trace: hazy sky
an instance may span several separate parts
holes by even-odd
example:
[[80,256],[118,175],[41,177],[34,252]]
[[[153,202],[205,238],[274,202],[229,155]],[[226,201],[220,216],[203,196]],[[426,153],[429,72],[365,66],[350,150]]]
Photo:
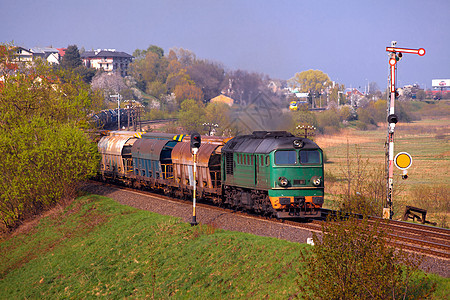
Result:
[[101,48],[112,48],[132,54],[135,49],[144,49],[153,44],[162,47],[167,54],[171,47],[181,47],[193,51],[197,57],[223,63],[229,69],[242,69],[264,73],[274,78],[289,79],[299,72],[310,69],[318,69],[328,74],[331,79],[352,87],[363,87],[374,80],[382,90],[387,86],[388,68],[388,58],[385,49],[394,40],[398,41],[397,47],[426,49],[426,56],[406,54],[398,66],[398,86],[417,83],[430,89],[432,79],[450,79],[450,0],[307,0],[165,0],[38,0],[0,0],[0,42],[11,42],[27,48],[42,46],[65,47],[74,44],[87,50]]

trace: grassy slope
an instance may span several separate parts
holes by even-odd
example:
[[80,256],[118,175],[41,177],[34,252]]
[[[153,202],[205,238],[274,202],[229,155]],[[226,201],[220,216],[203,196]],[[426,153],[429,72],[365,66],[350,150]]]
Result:
[[[86,196],[76,200],[68,209],[56,211],[40,220],[37,226],[2,241],[0,245],[0,299],[37,298],[89,298],[95,296],[110,298],[136,297],[222,299],[226,298],[285,299],[297,292],[297,279],[302,267],[299,261],[299,253],[308,246],[271,238],[259,237],[247,234],[225,231],[205,226],[193,227],[174,218],[122,206],[110,199],[99,196]],[[443,299],[450,288],[450,281],[431,274],[430,279],[438,283],[435,299]]]
[[70,209],[53,214],[42,219],[37,227],[0,243],[0,295],[2,299],[71,297],[82,298],[94,296],[117,297],[145,297],[166,298],[173,296],[191,298],[226,298],[231,297],[248,298],[285,298],[295,293],[299,253],[306,246],[279,240],[226,231],[204,226],[193,227],[174,218],[122,206],[109,199],[98,196],[86,196],[75,201]]

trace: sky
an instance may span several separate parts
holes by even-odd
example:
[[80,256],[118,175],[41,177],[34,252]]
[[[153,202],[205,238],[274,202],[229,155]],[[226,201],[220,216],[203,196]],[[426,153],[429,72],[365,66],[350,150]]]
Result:
[[197,58],[222,63],[227,70],[239,69],[266,74],[275,79],[290,79],[297,73],[311,69],[323,71],[333,80],[348,87],[360,88],[363,92],[369,82],[376,82],[381,90],[388,86],[389,65],[386,49],[394,39],[399,47],[427,50],[425,56],[406,53],[398,64],[397,81],[399,87],[416,83],[425,88],[431,88],[431,79],[450,79],[450,0],[444,0],[276,0],[71,0],[0,0],[0,43],[10,42],[26,48],[52,46],[58,48],[74,44],[87,50],[96,49],[114,49],[132,54],[135,49],[145,49],[152,45],[158,45],[167,53],[174,47],[187,49],[195,53]]

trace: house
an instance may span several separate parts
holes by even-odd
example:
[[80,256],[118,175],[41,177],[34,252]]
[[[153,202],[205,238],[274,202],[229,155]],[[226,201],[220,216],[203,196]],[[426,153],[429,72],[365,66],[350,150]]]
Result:
[[119,72],[123,76],[127,76],[129,64],[132,62],[133,56],[126,53],[117,51],[114,49],[98,49],[93,51],[87,51],[81,54],[81,58],[85,66],[89,68],[102,69],[107,72]]
[[13,53],[14,58],[13,59],[14,62],[31,62],[33,59],[33,53],[29,50],[25,48],[17,46],[13,48],[14,52]]
[[346,89],[345,93],[348,100],[349,98],[350,100],[352,108],[353,107],[358,107],[361,99],[364,98],[364,94],[357,89],[355,88]]
[[39,57],[45,60],[51,64],[59,64],[60,57],[59,54],[59,50],[55,48],[49,47],[42,47],[44,48],[39,47],[35,47],[30,49],[30,52],[34,53],[33,54],[33,59]]
[[233,105],[234,101],[233,99],[222,94],[216,97],[211,99],[210,102],[213,103],[224,103],[230,106],[231,107]]
[[60,59],[64,56],[67,49],[68,48],[55,48],[58,50]]

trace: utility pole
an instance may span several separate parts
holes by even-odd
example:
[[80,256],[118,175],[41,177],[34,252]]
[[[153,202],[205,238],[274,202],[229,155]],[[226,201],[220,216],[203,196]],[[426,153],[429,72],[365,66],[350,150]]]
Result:
[[389,60],[390,70],[389,81],[390,95],[387,100],[388,104],[387,114],[388,128],[387,138],[385,146],[386,147],[387,187],[387,196],[386,203],[383,209],[383,218],[388,219],[392,219],[393,213],[392,205],[393,203],[393,188],[394,154],[394,134],[395,126],[398,121],[398,117],[395,114],[395,100],[397,96],[396,85],[396,73],[397,63],[402,57],[404,53],[418,54],[420,56],[425,55],[425,49],[422,48],[418,49],[396,48],[397,41],[392,41],[391,47],[386,47],[386,51],[389,52]]
[[120,100],[121,96],[118,92],[116,95],[110,95],[111,98],[117,98],[118,106],[118,128],[119,132],[121,130],[120,123]]

